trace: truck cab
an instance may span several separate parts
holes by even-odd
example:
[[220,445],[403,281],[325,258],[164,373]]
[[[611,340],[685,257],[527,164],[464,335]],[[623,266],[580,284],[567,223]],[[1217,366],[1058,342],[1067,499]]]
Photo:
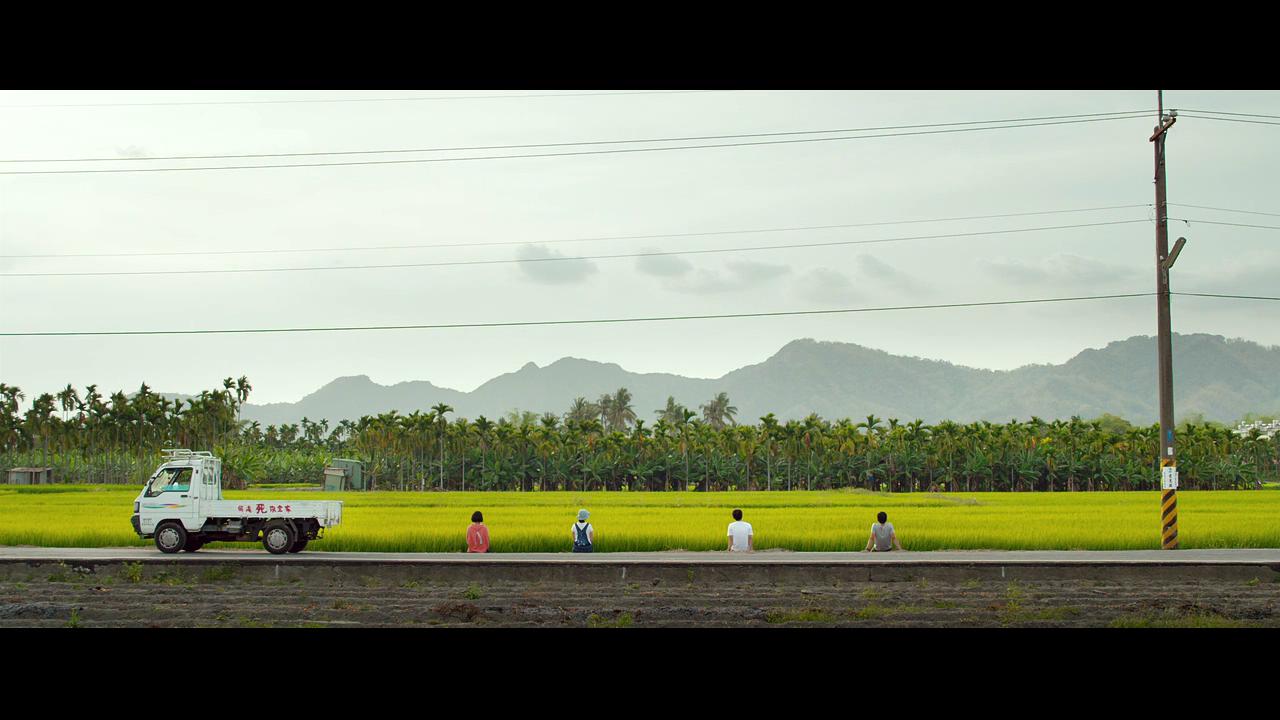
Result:
[[205,518],[200,512],[202,501],[221,500],[221,460],[204,451],[166,450],[166,460],[149,479],[135,500],[132,522],[136,533],[144,537],[152,537],[158,523],[164,520],[175,520],[181,523],[188,532],[197,532],[203,527]]
[[341,523],[341,501],[231,501],[222,499],[221,460],[208,452],[182,449],[165,449],[165,460],[148,480],[135,500],[131,522],[134,531],[142,538],[153,538],[158,549],[166,553],[198,551],[207,541],[261,541],[268,551],[277,554],[301,552],[311,540],[321,538],[323,529]]

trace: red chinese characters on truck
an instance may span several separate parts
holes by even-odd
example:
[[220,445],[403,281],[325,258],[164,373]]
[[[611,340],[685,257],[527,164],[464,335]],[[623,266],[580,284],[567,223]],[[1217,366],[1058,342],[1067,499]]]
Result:
[[271,505],[260,503],[255,506],[251,504],[237,505],[237,512],[248,513],[256,513],[260,514],[267,513],[278,513],[276,512],[292,513],[291,504]]

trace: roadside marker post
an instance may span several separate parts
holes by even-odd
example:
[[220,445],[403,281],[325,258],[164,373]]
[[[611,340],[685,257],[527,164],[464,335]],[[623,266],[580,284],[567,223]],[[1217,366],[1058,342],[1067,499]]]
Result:
[[1162,487],[1161,510],[1161,541],[1162,549],[1177,549],[1178,545],[1176,489],[1178,485],[1177,467],[1172,460],[1162,459]]

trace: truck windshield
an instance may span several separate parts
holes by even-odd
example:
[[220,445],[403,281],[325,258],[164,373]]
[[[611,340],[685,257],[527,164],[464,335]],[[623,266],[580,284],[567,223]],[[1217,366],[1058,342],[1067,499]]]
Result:
[[164,492],[169,492],[173,491],[186,492],[190,490],[190,480],[192,476],[192,467],[172,467],[161,470],[159,474],[152,479],[147,488],[146,497],[155,497]]

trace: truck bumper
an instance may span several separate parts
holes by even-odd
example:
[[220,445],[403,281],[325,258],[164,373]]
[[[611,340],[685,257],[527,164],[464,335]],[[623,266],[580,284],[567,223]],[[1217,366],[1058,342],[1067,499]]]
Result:
[[141,538],[142,534],[140,524],[140,516],[137,514],[133,514],[131,517],[131,524],[135,533],[137,533]]

